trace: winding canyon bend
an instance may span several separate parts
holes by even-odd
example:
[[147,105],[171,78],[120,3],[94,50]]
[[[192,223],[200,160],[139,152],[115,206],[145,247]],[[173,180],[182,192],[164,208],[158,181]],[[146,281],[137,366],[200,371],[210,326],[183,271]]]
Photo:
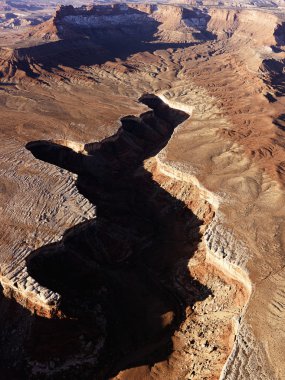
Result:
[[0,267],[3,292],[1,296],[0,368],[4,379],[231,379],[283,379],[285,375],[284,355],[285,281],[284,267],[285,221],[285,150],[284,97],[285,33],[283,8],[188,6],[137,4],[78,7],[64,6],[58,8],[54,17],[40,24],[0,38],[1,175],[0,179],[1,235]]

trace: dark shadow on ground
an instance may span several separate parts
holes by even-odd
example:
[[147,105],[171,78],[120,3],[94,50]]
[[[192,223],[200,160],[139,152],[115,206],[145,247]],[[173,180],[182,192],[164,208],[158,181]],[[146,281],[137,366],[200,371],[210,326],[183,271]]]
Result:
[[16,83],[10,83],[6,82],[8,83],[2,82],[0,82],[0,86],[6,87],[15,86],[18,84]]
[[285,60],[283,59],[278,60],[272,59],[266,59],[262,61],[261,72],[265,74],[264,82],[270,86],[274,91],[274,96],[279,97],[284,96],[285,92],[285,74],[284,70],[285,64]]
[[[157,50],[184,48],[200,43],[201,41],[212,40],[217,37],[207,30],[207,24],[211,17],[206,13],[202,14],[205,20],[205,24],[201,28],[195,27],[196,32],[193,32],[193,36],[199,41],[188,43],[163,43],[159,42],[159,36],[161,23],[149,17],[147,13],[130,8],[127,9],[126,14],[133,17],[133,22],[127,22],[117,25],[112,25],[110,21],[101,27],[94,27],[86,25],[86,27],[66,23],[63,17],[55,21],[60,41],[45,42],[33,46],[17,49],[18,55],[21,62],[27,61],[31,64],[35,63],[40,65],[45,70],[50,71],[54,68],[58,68],[61,65],[78,69],[82,66],[91,66],[97,64],[102,64],[108,61],[114,61],[117,59],[126,60],[130,55],[141,52],[153,52]],[[201,10],[195,9],[191,11],[184,8],[185,17],[194,17],[198,19],[196,13],[198,12],[201,18]],[[122,16],[124,12],[119,13],[117,16]],[[74,14],[78,13],[72,7]],[[138,17],[141,21],[137,22]],[[183,32],[180,37],[183,38]],[[185,34],[184,38],[187,39]]]
[[[134,39],[129,39],[122,35],[120,40],[112,37],[111,41],[106,40],[101,43],[96,39],[86,39],[64,40],[48,43],[32,47],[19,49],[21,56],[29,58],[31,62],[41,65],[44,70],[49,71],[60,66],[60,65],[73,68],[78,69],[82,66],[91,66],[97,64],[103,64],[108,61],[116,61],[116,59],[125,60],[130,56],[136,53],[143,52],[153,53],[154,51],[171,49],[186,48],[199,43],[157,43],[137,41]],[[25,61],[23,57],[22,67]]]
[[[43,333],[39,327],[36,336],[43,337],[29,346],[29,357],[36,361],[53,363],[52,379],[72,378],[90,379],[91,375],[97,379],[106,379],[117,374],[120,370],[144,364],[150,365],[168,358],[172,351],[172,336],[175,330],[185,318],[185,307],[207,297],[210,293],[207,288],[189,276],[187,284],[192,290],[187,302],[174,286],[177,265],[183,265],[186,272],[188,262],[201,238],[199,231],[200,221],[185,205],[159,186],[142,166],[144,160],[157,154],[167,143],[174,129],[190,116],[186,113],[170,108],[154,95],[146,95],[140,99],[152,109],[139,117],[129,116],[121,119],[122,126],[116,135],[97,143],[86,145],[87,155],[74,152],[69,148],[47,141],[30,142],[27,147],[35,157],[78,174],[77,186],[80,192],[96,206],[97,218],[76,226],[66,232],[60,242],[45,246],[32,253],[27,260],[28,271],[39,283],[61,294],[62,298],[60,308],[65,317],[61,322],[59,332],[51,327],[54,321],[46,320],[41,326],[51,334]],[[62,362],[79,356],[77,365],[61,371]],[[99,350],[97,343],[106,338]],[[94,360],[100,350],[99,361]],[[88,339],[87,345],[81,342]]]
[[285,131],[285,114],[282,114],[277,117],[277,118],[273,120],[273,122],[281,131]]

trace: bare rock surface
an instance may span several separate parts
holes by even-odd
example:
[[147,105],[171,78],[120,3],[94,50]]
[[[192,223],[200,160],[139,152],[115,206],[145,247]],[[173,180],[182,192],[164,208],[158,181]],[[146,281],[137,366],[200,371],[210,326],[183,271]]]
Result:
[[[0,167],[1,246],[0,265],[2,288],[0,350],[4,378],[51,379],[95,378],[132,379],[283,379],[285,375],[284,358],[284,207],[285,203],[284,182],[284,83],[285,41],[284,16],[281,8],[247,9],[226,6],[216,7],[209,7],[133,4],[102,7],[61,7],[52,19],[8,40],[1,40],[0,61],[1,162]],[[137,32],[146,24],[143,36]]]

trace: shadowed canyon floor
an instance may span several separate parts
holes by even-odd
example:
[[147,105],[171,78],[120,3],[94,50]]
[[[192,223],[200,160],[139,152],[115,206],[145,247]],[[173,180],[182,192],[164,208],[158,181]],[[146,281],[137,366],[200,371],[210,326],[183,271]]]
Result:
[[[284,189],[284,73],[285,41],[283,9],[248,9],[135,5],[103,8],[60,8],[53,19],[23,32],[1,41],[0,60],[1,71],[0,96],[1,124],[0,171],[1,241],[0,264],[3,293],[1,300],[0,365],[4,378],[51,379],[184,379],[271,380],[284,378],[284,291],[285,194]],[[146,24],[144,40],[139,38],[138,30]],[[118,51],[125,41],[131,42],[127,50]]]
[[[68,169],[78,174],[77,185],[81,193],[96,205],[96,219],[74,228],[65,234],[62,243],[42,248],[28,258],[28,271],[39,283],[61,294],[62,298],[60,309],[67,318],[89,319],[92,315],[94,320],[88,336],[92,343],[92,348],[98,344],[98,332],[101,328],[102,339],[107,339],[103,357],[97,364],[98,372],[110,374],[126,367],[145,364],[151,365],[168,357],[172,350],[171,336],[174,330],[184,318],[185,310],[184,302],[170,285],[173,260],[184,258],[186,264],[192,255],[199,240],[199,226],[201,222],[181,204],[162,189],[151,179],[150,175],[141,168],[143,160],[156,153],[167,141],[175,126],[189,117],[186,113],[169,109],[157,97],[147,97],[147,103],[153,104],[154,112],[148,112],[137,118],[130,116],[122,119],[122,126],[117,135],[88,148],[88,156],[81,155],[67,148],[47,142],[36,142],[28,144],[28,148],[36,157]],[[207,297],[211,293],[208,289],[190,279],[199,298]],[[182,243],[180,256],[171,254],[172,246]],[[91,367],[84,377],[88,378],[95,369]],[[106,316],[105,332],[100,320]],[[185,231],[187,219],[189,231]],[[184,241],[189,232],[189,241]],[[102,360],[104,369],[100,370]],[[178,237],[181,232],[184,238]],[[98,313],[99,305],[102,311]],[[165,241],[162,247],[160,242]]]
[[[32,334],[23,340],[29,357],[27,365],[19,352],[16,362],[19,366],[14,372],[31,370],[31,377],[74,378],[108,378],[122,370],[121,375],[139,379],[142,372],[164,376],[187,376],[194,379],[209,372],[218,375],[232,345],[234,335],[233,316],[240,313],[247,296],[241,284],[226,277],[212,268],[214,277],[209,287],[199,271],[207,272],[200,240],[205,227],[213,217],[213,211],[207,203],[201,205],[197,198],[198,215],[194,214],[184,201],[180,200],[161,187],[156,181],[163,179],[143,168],[142,164],[165,146],[175,127],[190,116],[184,112],[170,108],[154,95],[145,95],[140,100],[154,110],[143,113],[140,117],[129,116],[121,119],[122,127],[115,135],[99,143],[85,145],[86,154],[77,153],[71,148],[46,141],[31,142],[26,146],[36,157],[78,174],[77,185],[81,193],[96,205],[96,218],[74,227],[65,233],[61,242],[39,248],[27,258],[28,273],[42,286],[60,294],[61,299],[55,319],[45,321],[38,317],[31,317]],[[222,313],[230,313],[229,317],[221,321],[221,316],[199,318],[191,310],[196,303],[208,299],[209,311],[215,305],[224,303]],[[212,356],[206,363],[198,363],[202,368],[190,372],[192,349],[202,344]],[[181,328],[193,335],[191,327],[196,323],[202,325],[198,337],[184,341],[178,333]],[[144,368],[136,374],[124,374],[124,369],[138,366]],[[192,278],[188,267],[190,259],[195,256],[194,272],[199,274]],[[154,171],[155,164],[150,161],[147,169]],[[206,327],[216,325],[216,331],[209,332]],[[183,185],[176,184],[178,192],[183,191]],[[215,289],[215,298],[211,288],[218,285],[221,289]],[[173,369],[169,370],[169,359],[173,364]],[[182,353],[188,356],[188,365]],[[34,340],[36,336],[41,337],[38,342]],[[230,298],[225,299],[224,292]],[[5,333],[10,332],[6,326]],[[204,284],[199,282],[200,276]],[[177,357],[177,349],[181,354]]]

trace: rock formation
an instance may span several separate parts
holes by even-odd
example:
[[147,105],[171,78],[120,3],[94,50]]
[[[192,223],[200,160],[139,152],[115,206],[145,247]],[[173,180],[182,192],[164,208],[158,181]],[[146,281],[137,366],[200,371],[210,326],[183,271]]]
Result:
[[285,161],[284,144],[284,19],[280,8],[250,8],[130,4],[72,8],[60,7],[53,18],[18,35],[13,35],[11,44],[1,43],[0,57],[1,161],[0,203],[2,216],[0,265],[3,293],[1,300],[0,368],[5,379],[60,379],[64,378],[129,379],[280,379],[284,378],[284,196]]

